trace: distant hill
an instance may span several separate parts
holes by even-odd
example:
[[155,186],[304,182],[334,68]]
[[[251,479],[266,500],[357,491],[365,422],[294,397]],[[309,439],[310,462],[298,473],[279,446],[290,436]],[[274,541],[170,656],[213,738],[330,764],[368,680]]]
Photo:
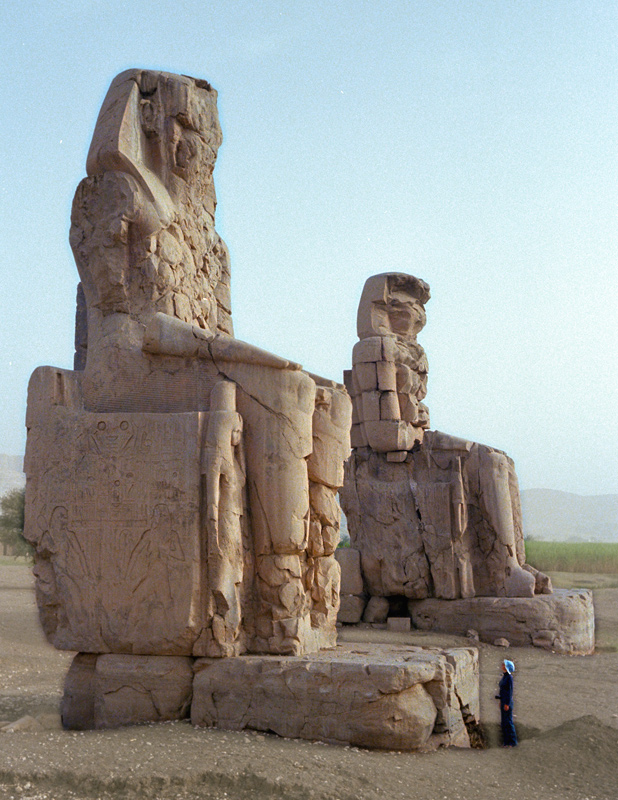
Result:
[[618,542],[618,495],[614,494],[607,495],[585,496],[550,489],[530,489],[521,491],[522,509],[525,535],[536,540],[547,541],[581,541]]
[[25,476],[23,473],[23,456],[19,456],[0,454],[0,497],[12,489],[21,488],[25,485]]

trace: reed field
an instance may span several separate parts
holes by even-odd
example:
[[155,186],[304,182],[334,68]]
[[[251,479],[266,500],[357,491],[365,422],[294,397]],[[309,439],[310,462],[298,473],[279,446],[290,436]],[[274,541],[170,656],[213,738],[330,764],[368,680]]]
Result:
[[584,542],[547,542],[528,539],[525,543],[527,563],[544,572],[587,573],[618,574],[618,543]]

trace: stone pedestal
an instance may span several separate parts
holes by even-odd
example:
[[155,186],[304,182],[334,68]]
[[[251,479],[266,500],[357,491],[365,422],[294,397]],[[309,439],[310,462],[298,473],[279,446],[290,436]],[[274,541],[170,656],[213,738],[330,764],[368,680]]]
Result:
[[64,727],[77,730],[112,728],[124,725],[183,719],[188,716],[191,701],[193,674],[192,667],[193,659],[187,657],[77,654],[65,678],[65,688],[62,704],[62,719]]
[[477,631],[481,641],[493,643],[500,638],[506,638],[512,646],[535,646],[570,655],[586,655],[594,652],[594,611],[591,591],[583,589],[561,590],[556,588],[551,595],[536,595],[532,598],[481,597],[453,600],[427,599],[407,602],[414,627],[427,631],[437,631],[465,636],[469,629]]
[[234,730],[250,729],[275,732],[281,736],[374,748],[401,750],[434,749],[440,745],[471,746],[466,724],[477,723],[479,718],[478,681],[478,652],[473,649],[461,648],[448,650],[348,644],[339,646],[333,651],[300,657],[252,656],[226,660],[200,659],[196,660],[191,719],[194,725]]
[[190,712],[193,725],[232,730],[250,729],[273,732],[281,736],[374,748],[401,750],[431,750],[441,746],[470,747],[468,727],[479,725],[479,680],[478,651],[472,648],[445,649],[378,645],[343,644],[330,651],[304,656],[243,656],[224,659],[146,656],[78,654],[67,675],[61,715],[66,728],[81,730],[187,718]]

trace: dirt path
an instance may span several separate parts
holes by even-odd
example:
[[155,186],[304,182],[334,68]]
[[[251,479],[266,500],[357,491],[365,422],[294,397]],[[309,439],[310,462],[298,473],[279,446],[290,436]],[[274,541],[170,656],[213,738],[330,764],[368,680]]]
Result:
[[[229,800],[279,798],[287,800],[372,800],[380,798],[427,800],[494,800],[512,797],[521,800],[616,800],[618,779],[618,588],[606,588],[595,591],[600,652],[584,659],[553,655],[536,649],[510,648],[507,652],[516,663],[517,725],[522,744],[514,751],[495,747],[482,751],[446,750],[427,755],[376,752],[282,739],[261,734],[224,732],[192,728],[187,722],[141,726],[112,731],[70,732],[59,730],[57,712],[62,680],[73,654],[59,653],[46,644],[38,626],[31,577],[26,567],[0,567],[0,721],[14,720],[26,714],[38,716],[47,729],[36,732],[0,733],[0,799],[67,800],[130,798]],[[491,739],[496,739],[498,712],[494,697],[502,649],[481,645],[481,686],[483,717]],[[457,644],[466,640],[427,634],[395,634],[384,631],[346,629],[341,635],[348,640]]]

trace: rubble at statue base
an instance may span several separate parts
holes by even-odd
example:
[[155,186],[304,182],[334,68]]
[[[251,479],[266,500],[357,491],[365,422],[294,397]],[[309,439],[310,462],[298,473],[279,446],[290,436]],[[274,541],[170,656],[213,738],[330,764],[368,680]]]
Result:
[[353,402],[352,454],[347,463],[341,498],[349,529],[352,550],[337,554],[343,571],[340,621],[383,623],[390,616],[410,616],[414,627],[463,635],[473,629],[483,641],[507,640],[512,645],[535,645],[563,653],[586,654],[594,650],[594,618],[591,593],[584,590],[552,590],[550,578],[526,564],[518,484],[512,460],[501,451],[429,429],[429,412],[422,402],[426,394],[427,359],[415,336],[425,324],[429,287],[419,279],[397,272],[371,277],[365,284],[358,312],[358,341],[353,350],[353,368],[344,377]]
[[28,401],[26,535],[35,547],[36,594],[46,638],[60,649],[78,651],[66,679],[62,711],[65,726],[76,729],[191,717],[195,724],[276,731],[283,735],[400,749],[470,744],[466,726],[478,723],[478,664],[476,650],[366,649],[365,656],[335,644],[341,570],[334,555],[338,543],[340,512],[337,497],[350,448],[351,402],[343,385],[304,372],[299,365],[233,338],[228,253],[214,226],[215,196],[212,174],[221,137],[214,89],[205,81],[158,72],[131,70],[114,79],[100,112],[87,161],[87,176],[78,187],[73,206],[70,239],[81,280],[77,301],[75,370],[40,367],[31,378]]

